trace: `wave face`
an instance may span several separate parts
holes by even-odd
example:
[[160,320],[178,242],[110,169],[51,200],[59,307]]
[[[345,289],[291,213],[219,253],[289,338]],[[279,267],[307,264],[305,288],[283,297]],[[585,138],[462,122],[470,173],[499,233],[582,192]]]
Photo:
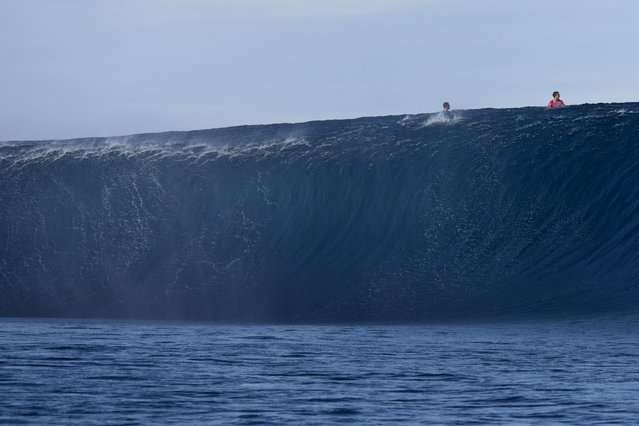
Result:
[[639,300],[639,103],[572,106],[557,111],[534,108],[459,111],[451,122],[441,123],[432,115],[397,116],[73,140],[0,143],[0,316],[87,316],[252,321],[409,321],[460,317],[575,314],[636,310]]

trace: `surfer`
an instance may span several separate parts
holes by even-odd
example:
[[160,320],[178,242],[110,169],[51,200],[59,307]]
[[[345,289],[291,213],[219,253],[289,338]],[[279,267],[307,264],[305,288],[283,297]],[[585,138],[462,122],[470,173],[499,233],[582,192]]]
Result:
[[565,106],[564,102],[560,99],[560,94],[558,91],[554,91],[552,95],[553,99],[548,103],[547,108],[550,109]]
[[451,120],[452,118],[452,112],[450,112],[450,106],[449,102],[444,102],[443,105],[443,109],[440,113],[440,117],[447,120]]

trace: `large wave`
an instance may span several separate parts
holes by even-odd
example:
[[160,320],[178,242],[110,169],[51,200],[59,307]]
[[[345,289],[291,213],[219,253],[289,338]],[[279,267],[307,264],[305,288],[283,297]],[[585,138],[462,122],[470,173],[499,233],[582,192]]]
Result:
[[531,108],[458,111],[451,122],[440,122],[427,114],[285,124],[77,140],[0,143],[0,315],[84,316],[266,321],[405,321],[471,316],[573,314],[634,310],[639,300],[639,103],[572,106],[559,110]]

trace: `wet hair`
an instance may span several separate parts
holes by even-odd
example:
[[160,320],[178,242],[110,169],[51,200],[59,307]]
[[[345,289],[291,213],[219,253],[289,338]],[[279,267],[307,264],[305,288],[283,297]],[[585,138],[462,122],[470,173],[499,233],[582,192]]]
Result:
[[559,95],[559,91],[554,91],[552,95],[553,97],[554,99],[554,97]]
[[443,104],[443,108],[446,109],[446,108],[450,108],[450,106],[449,102],[444,102]]

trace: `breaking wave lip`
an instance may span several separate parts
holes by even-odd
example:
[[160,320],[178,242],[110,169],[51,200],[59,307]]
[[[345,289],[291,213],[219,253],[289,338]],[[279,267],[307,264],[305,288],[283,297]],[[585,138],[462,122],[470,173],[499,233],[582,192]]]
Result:
[[639,295],[639,150],[635,140],[639,126],[638,103],[571,106],[555,112],[536,107],[456,111],[452,122],[437,121],[434,114],[376,117],[74,140],[0,143],[0,315],[87,316],[267,321],[410,321],[465,317],[584,314],[637,310]]

